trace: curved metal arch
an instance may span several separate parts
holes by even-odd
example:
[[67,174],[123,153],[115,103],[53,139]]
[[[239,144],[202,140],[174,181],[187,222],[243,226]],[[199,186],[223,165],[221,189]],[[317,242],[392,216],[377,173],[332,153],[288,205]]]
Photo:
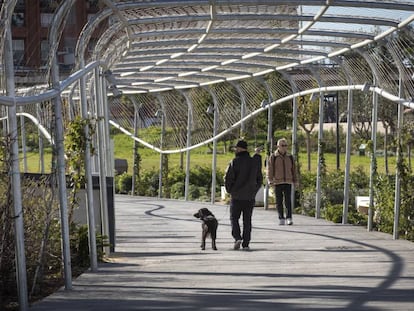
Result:
[[[195,144],[190,147],[175,149],[163,150],[149,143],[142,139],[135,137],[131,132],[120,125],[115,121],[111,120],[109,121],[111,125],[118,129],[128,136],[150,149],[160,153],[171,154],[184,152],[188,150],[193,150],[213,142],[215,138],[218,139],[237,128],[241,126],[241,123],[256,117],[259,114],[267,109],[261,107],[251,113],[241,120],[238,121],[228,128],[218,133],[215,137],[211,137],[200,143]],[[357,90],[362,91],[364,87],[363,83],[355,85],[345,85],[341,86],[316,88],[299,91],[273,101],[270,105],[272,108],[287,101],[292,101],[295,97],[309,95],[316,92],[327,92],[340,91]],[[414,102],[402,99],[377,87],[373,87],[371,90],[379,95],[396,103],[400,103],[407,107],[414,109]]]
[[[357,23],[364,19],[357,17],[345,17],[325,16],[323,15],[329,7],[354,5],[357,7],[372,7],[372,5],[344,2],[339,3],[335,2],[307,1],[305,5],[320,6],[320,11],[313,17],[312,21],[303,26],[296,32],[289,30],[290,33],[278,43],[269,46],[262,52],[251,52],[257,55],[250,56],[253,58],[274,50],[279,52],[280,47],[287,44],[302,35],[325,35],[352,37],[360,37],[363,41],[358,42],[356,46],[344,47],[341,53],[353,48],[367,44],[376,40],[377,36],[348,32],[317,30],[310,29],[315,22],[327,22],[334,21],[346,23]],[[175,3],[159,1],[155,3],[134,5],[122,3],[117,4],[119,14],[125,14],[126,11],[135,8],[153,8],[158,7],[166,9]],[[160,22],[176,22],[182,20],[186,20],[186,16],[167,16],[163,17],[157,16],[152,19],[141,16],[144,18],[131,19],[127,22],[132,25],[139,23],[145,24],[147,21],[151,23]],[[362,24],[380,25],[384,25],[391,28],[387,33],[394,31],[398,28],[396,21],[378,18],[373,18],[368,20],[364,20]],[[326,54],[298,61],[303,64],[325,59],[333,55],[339,50]],[[403,9],[407,10],[413,6],[408,5],[400,7],[388,2],[387,5],[374,3],[374,7],[392,9]],[[294,17],[286,15],[281,15],[281,20],[298,19],[306,21],[311,17],[307,15]],[[227,19],[225,14],[217,14],[213,18],[210,16],[209,26],[212,21],[219,21]],[[121,57],[119,53],[107,53],[112,56],[108,62],[115,64]],[[276,71],[297,66],[298,62],[294,62],[276,67]],[[208,3],[217,6],[236,4],[232,1],[217,1]],[[208,42],[206,33],[200,29],[197,35],[199,38]],[[195,6],[196,5],[205,6],[207,3],[203,1],[186,2],[186,4]],[[243,60],[249,54],[244,54],[243,57],[237,57],[236,61],[218,65],[225,66]],[[204,10],[202,17],[198,16],[193,20],[202,20],[207,22],[209,17]],[[185,49],[189,47],[183,46],[184,51],[171,51],[170,57],[176,54],[187,55]],[[137,39],[133,33],[129,39],[121,38],[120,44],[116,44],[117,47],[122,46],[124,40]],[[235,15],[247,20],[252,18],[251,14],[239,14]],[[183,34],[188,35],[189,30],[184,30],[175,31],[176,35]],[[226,30],[215,29],[211,27],[210,33],[221,33]],[[164,89],[171,89],[175,87],[170,83],[174,81],[169,81]],[[294,1],[289,3],[300,5],[304,1]],[[268,19],[270,15],[262,14],[262,20]],[[272,5],[267,1],[258,1],[264,5]],[[254,33],[254,29],[250,29],[244,30],[250,34]],[[124,56],[131,55],[131,46],[130,45],[128,51]],[[166,63],[171,58],[167,58],[161,59],[162,63]],[[155,60],[152,67],[158,67],[157,63],[161,60]],[[110,39],[112,35],[116,35],[116,30],[110,35],[106,36]],[[141,34],[143,36],[149,36],[149,32]],[[199,42],[193,49],[198,50]],[[243,29],[238,29],[239,33],[243,33]],[[257,29],[257,32],[263,32],[263,29]],[[163,29],[163,35],[167,34],[165,29]],[[146,91],[150,91],[155,87],[153,85],[150,89]],[[157,35],[157,31],[152,34]],[[112,52],[116,50],[112,47]],[[190,84],[193,88],[194,83]],[[172,29],[170,33],[175,32]],[[121,25],[119,30],[122,31]],[[272,30],[266,29],[267,32]]]
[[[32,121],[32,122],[39,130],[43,135],[49,142],[52,145],[54,145],[54,143],[53,139],[51,135],[47,130],[36,117],[29,113],[23,112],[18,112],[17,111],[16,116],[23,116],[27,118]],[[7,119],[7,117],[3,118],[0,118],[0,120]]]
[[112,11],[108,9],[96,15],[90,20],[85,24],[78,38],[77,43],[75,49],[75,56],[77,60],[77,66],[80,67],[81,59],[83,62],[84,58],[85,52],[90,41],[93,33],[98,27],[101,23],[111,15]]
[[48,45],[50,46],[49,53],[49,71],[51,70],[53,58],[54,60],[57,56],[57,53],[61,32],[59,32],[59,28],[66,24],[68,18],[70,13],[70,11],[74,4],[76,0],[71,0],[67,1],[63,1],[60,5],[57,11],[53,16],[49,33],[49,37],[51,44]]
[[54,98],[73,84],[79,81],[79,79],[92,72],[96,67],[102,64],[99,62],[93,62],[88,64],[85,68],[81,69],[74,73],[64,80],[60,82],[59,89],[51,89],[44,92],[40,94],[29,96],[18,96],[14,97],[6,96],[0,96],[0,104],[7,106],[11,106],[15,103],[18,105],[22,105],[29,104],[35,102],[41,102],[50,100]]

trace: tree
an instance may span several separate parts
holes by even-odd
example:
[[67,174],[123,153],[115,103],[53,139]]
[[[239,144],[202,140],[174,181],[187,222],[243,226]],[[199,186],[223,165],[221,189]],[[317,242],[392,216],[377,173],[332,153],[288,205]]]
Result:
[[305,100],[306,96],[301,96],[298,102],[298,123],[301,128],[305,131],[306,137],[307,164],[307,170],[310,171],[311,169],[311,134],[315,126],[318,121],[319,116],[318,101],[311,101],[309,97]]
[[389,145],[388,141],[389,133],[394,133],[396,129],[396,120],[398,105],[388,100],[384,99],[378,107],[378,116],[382,123],[385,131],[384,136],[384,151],[385,171],[386,175],[389,175],[388,156],[388,145]]

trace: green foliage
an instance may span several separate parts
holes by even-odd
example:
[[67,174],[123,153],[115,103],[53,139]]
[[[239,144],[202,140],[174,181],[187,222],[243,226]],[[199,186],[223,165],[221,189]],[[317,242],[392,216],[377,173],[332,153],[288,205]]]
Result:
[[90,263],[89,258],[89,249],[88,230],[88,226],[77,226],[74,224],[72,224],[71,231],[72,233],[70,237],[71,260],[73,264],[83,267],[88,267],[89,263]]
[[342,222],[343,210],[343,205],[341,204],[332,204],[328,203],[324,211],[324,218],[335,223],[340,223]]
[[211,167],[207,166],[202,166],[196,165],[190,172],[190,178],[191,184],[198,186],[212,185],[211,184],[212,180],[211,181],[212,172]]
[[305,171],[307,172],[302,172],[301,177],[301,184],[303,184],[305,188],[308,187],[312,189],[314,188],[314,185],[316,185],[316,177],[317,179],[316,173]]
[[[194,199],[209,201],[210,193],[212,171],[210,166],[195,166],[190,172],[189,198],[193,200]],[[175,166],[169,170],[165,181],[168,181],[169,185],[168,192],[164,187],[164,192],[163,196],[169,198],[184,198],[185,171],[177,166]],[[159,171],[153,170],[143,170],[139,178],[139,182],[137,185],[137,194],[143,196],[158,196],[159,176]],[[116,193],[129,193],[131,189],[131,184],[129,181],[133,178],[126,173],[115,177],[116,183]],[[216,175],[216,193],[220,192],[220,186],[223,184],[224,172],[220,170],[217,170]]]
[[302,195],[302,200],[301,213],[312,217],[315,216],[316,198],[316,192],[313,190],[308,189],[304,189]]
[[183,194],[185,190],[185,183],[180,181],[175,183],[171,186],[171,190],[170,197],[173,199],[181,199],[183,198]]
[[192,184],[190,185],[189,186],[189,198],[192,198],[190,199],[195,200],[201,197],[203,194],[203,192],[205,196],[206,194],[206,192],[204,188]]
[[[24,212],[25,252],[26,256],[26,267],[29,295],[30,301],[50,293],[48,283],[56,283],[56,287],[62,286],[61,233],[57,193],[54,182],[52,182],[52,176],[46,176],[36,179],[22,178],[22,204]],[[13,227],[14,220],[13,216],[12,191],[3,192],[8,186],[9,180],[1,179],[0,196],[5,199],[0,200],[0,211],[1,219],[0,234],[2,238],[2,252],[0,252],[0,296],[8,298],[0,302],[0,310],[11,301],[17,301],[17,293],[14,238]]]
[[[337,141],[337,134],[335,129],[331,128],[332,129],[323,132],[323,137],[325,144],[325,152],[328,153],[336,153]],[[339,149],[343,151],[346,148],[345,143],[345,139],[342,138],[346,136],[343,132],[342,127],[339,127],[339,142],[338,140],[339,145]]]
[[[84,177],[85,173],[84,171],[85,151],[87,146],[89,145],[92,154],[94,153],[94,149],[91,138],[95,134],[95,129],[94,122],[90,119],[82,119],[78,116],[72,121],[68,123],[67,128],[65,135],[65,147],[67,159],[67,164],[70,171],[75,172],[77,176],[73,180],[76,187],[80,186],[80,182],[84,182]],[[89,130],[89,137],[86,137],[85,132],[85,127],[88,126]]]
[[[325,209],[323,211],[323,215],[325,219],[331,221],[335,223],[342,223],[343,211],[343,204],[331,204],[329,201],[326,205]],[[362,225],[366,225],[367,221],[367,216],[363,215],[362,215],[356,211],[356,209],[352,206],[348,206],[348,222],[354,224]]]
[[[398,163],[400,184],[401,186],[400,201],[399,212],[400,210],[399,225],[399,230],[398,235],[409,240],[414,240],[414,208],[414,194],[412,190],[414,187],[414,177],[411,173],[405,159],[401,156]],[[375,224],[379,231],[390,233],[393,233],[394,220],[395,190],[395,176],[378,175],[375,186],[375,198],[376,202],[375,209]]]
[[15,263],[15,258],[14,254],[15,248],[13,230],[13,207],[11,193],[11,186],[9,177],[7,173],[10,167],[10,154],[8,151],[10,147],[10,142],[9,137],[1,137],[0,142],[0,225],[1,246],[0,259],[0,309],[12,302],[14,298],[17,294],[16,290]]
[[[72,224],[71,229],[71,237],[70,241],[71,253],[72,257],[71,260],[74,265],[81,267],[89,267],[90,261],[89,252],[89,248],[88,225],[78,225]],[[104,236],[96,232],[96,237],[97,257],[98,261],[103,261],[104,255],[103,248],[109,245],[107,236]]]
[[[76,195],[79,190],[85,183],[85,152],[87,145],[90,149],[91,155],[95,152],[92,142],[92,137],[96,131],[95,122],[96,124],[96,119],[83,119],[78,116],[75,119],[68,123],[65,135],[65,140],[66,162],[70,173],[72,194],[71,192],[70,200],[69,223],[71,220],[71,216],[74,209],[78,207],[79,203]],[[88,137],[86,137],[85,130],[86,126],[88,129]]]
[[301,96],[297,102],[298,112],[298,123],[301,128],[306,131],[312,131],[315,125],[319,120],[319,100],[311,101],[310,99],[310,95],[306,96]]
[[169,156],[164,154],[161,157],[163,163],[162,170],[162,187],[163,185],[162,193],[162,197],[166,197],[169,198],[170,196],[170,189],[171,185],[169,167]]
[[170,171],[163,173],[167,175],[168,184],[168,188],[166,187],[165,186],[164,192],[164,196],[166,196],[172,198],[184,198],[185,171],[179,167],[177,166],[176,166],[172,168],[169,170]]
[[394,211],[393,213],[394,199],[394,195],[393,191],[394,187],[394,182],[391,176],[378,175],[376,182],[375,189],[375,211],[376,213],[375,218],[375,222],[376,226],[379,231],[388,232],[392,232],[393,224],[393,219]]
[[288,128],[292,123],[292,104],[289,102],[283,102],[277,106],[277,109],[273,109],[273,131],[278,130],[283,130]]
[[142,159],[140,153],[138,152],[138,148],[136,148],[135,153],[135,158],[133,164],[134,162],[133,174],[135,174],[135,186],[134,193],[138,192],[137,191],[137,186],[140,182],[140,178],[142,167]]
[[321,177],[325,177],[327,172],[327,167],[325,157],[325,150],[326,144],[324,141],[320,141],[319,144],[320,150],[319,161],[321,165]]
[[125,172],[115,177],[116,185],[115,185],[117,193],[126,194],[130,193],[130,192],[132,188],[132,176]]
[[[327,172],[325,177],[322,180],[321,207],[322,215],[327,219],[336,222],[342,222],[342,214],[344,194],[343,192],[344,184],[344,171],[338,170],[331,172]],[[303,189],[302,213],[313,216],[315,214],[316,202],[316,192],[315,188],[316,182],[316,173],[303,172],[301,182]],[[356,195],[368,195],[369,177],[362,167],[358,167],[355,172],[350,174],[350,189],[349,198],[350,202],[354,202]],[[365,217],[357,212],[353,204],[348,204],[348,222],[357,224],[366,223]]]
[[357,193],[359,189],[365,189],[369,188],[369,175],[367,174],[362,166],[357,166],[350,174],[351,186],[351,190],[356,190]]

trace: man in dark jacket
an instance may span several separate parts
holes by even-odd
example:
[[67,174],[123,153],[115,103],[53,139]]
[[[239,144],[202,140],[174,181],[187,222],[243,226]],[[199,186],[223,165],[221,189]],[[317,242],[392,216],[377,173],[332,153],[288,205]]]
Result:
[[[230,217],[232,229],[232,235],[235,240],[234,249],[238,250],[242,244],[243,250],[249,250],[249,245],[251,237],[251,230],[252,226],[251,222],[252,214],[255,202],[255,198],[256,194],[262,185],[263,179],[261,168],[261,157],[257,152],[254,157],[251,157],[247,150],[247,143],[243,140],[239,140],[235,148],[235,157],[228,165],[224,178],[226,191],[231,195],[230,212]],[[241,236],[241,231],[239,221],[241,214],[243,214],[243,233]]]

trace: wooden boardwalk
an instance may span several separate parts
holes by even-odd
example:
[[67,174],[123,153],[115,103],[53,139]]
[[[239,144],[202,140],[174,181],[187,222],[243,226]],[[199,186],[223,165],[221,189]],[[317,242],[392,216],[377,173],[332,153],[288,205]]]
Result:
[[[73,281],[73,291],[61,290],[32,306],[29,310],[75,310],[79,311],[112,310],[299,310],[414,310],[414,243],[403,240],[393,240],[391,235],[376,232],[368,232],[363,227],[335,224],[322,220],[294,214],[294,226],[278,226],[276,210],[256,208],[253,214],[253,226],[251,251],[233,250],[233,242],[230,232],[228,206],[201,203],[117,195],[115,199],[116,217],[116,246],[109,263],[100,264],[97,273],[88,272]],[[200,207],[210,208],[219,220],[217,251],[210,250],[200,251],[199,244],[201,227],[199,221],[192,216]]]

